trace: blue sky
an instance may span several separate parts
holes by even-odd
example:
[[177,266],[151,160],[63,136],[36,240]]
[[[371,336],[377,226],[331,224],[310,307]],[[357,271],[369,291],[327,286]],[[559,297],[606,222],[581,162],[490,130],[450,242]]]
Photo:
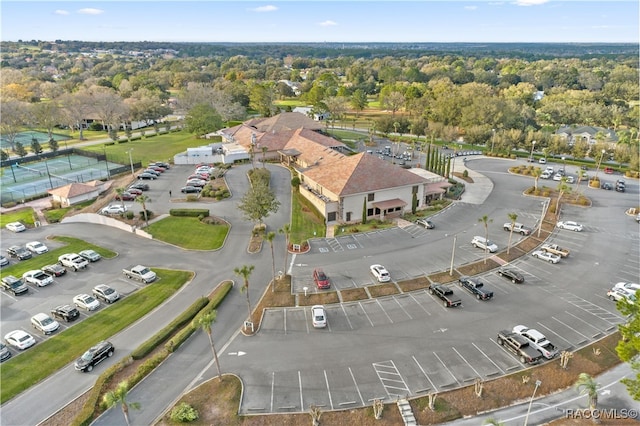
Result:
[[20,1],[2,0],[0,4],[1,27],[0,36],[3,41],[32,40],[137,41],[236,42],[602,42],[639,42],[639,4],[637,0],[574,1],[538,0],[482,1],[474,0],[424,1],[308,1],[304,0],[267,2],[202,0],[198,1]]

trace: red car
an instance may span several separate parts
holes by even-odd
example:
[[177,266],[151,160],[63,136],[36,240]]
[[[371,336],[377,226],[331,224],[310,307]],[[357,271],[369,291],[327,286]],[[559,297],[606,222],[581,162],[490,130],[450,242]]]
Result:
[[330,288],[330,282],[328,278],[322,269],[314,269],[313,274],[313,278],[316,285],[318,289],[326,289]]
[[604,173],[607,174],[612,174],[614,173],[614,169],[610,167],[606,167],[604,170]]
[[121,201],[119,200],[126,201],[134,201],[138,195],[127,192],[122,193],[124,194],[118,195],[116,193],[116,196],[114,198],[115,201]]
[[142,190],[135,188],[130,188],[132,187],[128,188],[126,192],[132,194],[136,195],[140,195],[144,192]]

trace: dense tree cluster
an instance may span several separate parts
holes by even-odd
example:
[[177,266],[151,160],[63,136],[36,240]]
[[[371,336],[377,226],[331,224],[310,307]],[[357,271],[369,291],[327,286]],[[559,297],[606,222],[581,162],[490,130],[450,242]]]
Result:
[[[390,44],[350,45],[312,44],[261,44],[105,43],[67,41],[45,42],[2,42],[0,85],[2,113],[1,131],[14,147],[13,136],[25,126],[41,127],[51,133],[57,124],[77,128],[82,120],[92,116],[112,135],[132,121],[153,124],[172,111],[191,118],[193,132],[211,131],[220,125],[218,120],[211,126],[194,125],[203,120],[191,110],[227,121],[245,119],[247,112],[267,116],[276,114],[275,100],[295,97],[313,107],[313,112],[329,112],[332,122],[351,114],[360,115],[373,100],[389,114],[368,125],[378,132],[424,135],[451,140],[462,137],[469,143],[491,143],[496,150],[529,149],[533,140],[552,153],[588,154],[588,148],[578,143],[571,148],[553,133],[563,125],[587,125],[616,130],[621,148],[614,153],[619,161],[631,161],[637,155],[639,110],[638,45],[563,45],[521,44],[477,46],[461,44]],[[598,143],[604,143],[607,135],[601,134]]]

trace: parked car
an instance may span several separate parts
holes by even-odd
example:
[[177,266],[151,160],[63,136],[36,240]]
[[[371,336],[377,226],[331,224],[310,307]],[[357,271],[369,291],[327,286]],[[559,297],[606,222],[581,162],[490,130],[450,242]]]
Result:
[[81,257],[91,262],[95,262],[100,260],[102,258],[100,254],[95,251],[91,249],[86,249],[88,250],[83,250],[78,253]]
[[92,296],[85,294],[79,294],[73,298],[73,302],[77,308],[86,310],[87,311],[92,311],[98,309],[100,306],[100,302]]
[[81,357],[77,359],[74,365],[76,370],[84,372],[89,372],[93,370],[94,366],[113,355],[115,349],[112,343],[108,341],[101,341],[84,353]]
[[523,283],[525,280],[523,275],[519,272],[513,268],[506,267],[502,267],[497,270],[498,275],[499,275],[508,279],[513,283]]
[[556,264],[560,261],[561,257],[552,253],[547,252],[542,250],[537,250],[532,253],[533,258],[534,257],[555,264]]
[[540,158],[538,161],[539,164],[546,164],[546,162],[547,162],[545,158]]
[[497,252],[498,248],[498,247],[495,243],[490,240],[488,240],[481,236],[474,236],[471,242],[472,246],[485,250],[485,249],[492,253],[493,253]]
[[202,187],[192,186],[185,186],[181,188],[181,192],[184,193],[199,193],[202,191]]
[[58,263],[62,266],[78,271],[80,269],[85,269],[89,264],[87,260],[82,257],[78,254],[74,253],[67,253],[58,257]]
[[26,260],[32,258],[32,254],[30,251],[23,247],[16,245],[12,246],[7,249],[8,256],[16,258],[20,260]]
[[567,184],[573,184],[575,182],[575,178],[572,176],[567,176],[566,181]]
[[546,171],[545,171],[540,175],[540,179],[550,179],[552,175],[552,174]]
[[126,206],[124,206],[121,204],[115,204],[113,205],[109,205],[105,207],[101,210],[101,213],[106,215],[117,214],[122,214],[126,212],[128,210]]
[[46,274],[52,277],[59,277],[67,273],[65,268],[58,264],[49,264],[51,265],[46,265],[42,267],[42,271]]
[[614,169],[610,167],[605,167],[604,169],[604,173],[607,174],[614,174]]
[[21,279],[16,278],[16,277],[11,275],[3,276],[1,282],[4,289],[14,294],[14,295],[27,294],[29,289],[28,288]]
[[604,182],[603,184],[602,182],[601,188],[605,190],[613,190],[613,186],[612,184],[608,182]]
[[15,330],[5,335],[5,340],[8,346],[12,346],[20,350],[24,350],[36,344],[36,340],[28,333],[22,330]]
[[140,195],[144,192],[143,191],[139,189],[130,187],[126,190],[127,193],[135,195],[135,196]]
[[195,173],[197,174],[193,174],[187,177],[187,180],[208,180],[208,178],[206,178],[201,174]]
[[44,244],[40,242],[36,241],[33,241],[28,243],[24,246],[33,253],[38,254],[42,254],[48,252],[48,247]]
[[312,323],[314,328],[322,328],[326,327],[327,323],[326,312],[322,305],[313,305],[312,308]]
[[148,168],[144,170],[143,169],[143,173],[147,173],[155,175],[157,177],[158,177],[162,174],[161,173],[153,169]]
[[148,184],[141,182],[135,182],[129,186],[129,189],[134,188],[134,189],[138,189],[142,191],[148,191],[150,187],[149,186]]
[[143,172],[137,176],[137,179],[142,180],[153,180],[157,179],[157,175],[145,172]]
[[51,310],[51,314],[53,318],[59,319],[67,322],[71,322],[76,320],[80,316],[78,309],[71,305],[60,305]]
[[156,165],[150,165],[146,168],[152,170],[153,170],[159,173],[164,173],[165,170],[167,170],[163,167]]
[[625,300],[632,303],[635,301],[635,292],[632,291],[625,288],[619,287],[614,287],[607,291],[607,297],[613,301]]
[[190,179],[186,181],[186,186],[191,186],[204,187],[207,183],[208,182],[202,179]]
[[41,270],[31,270],[24,273],[22,277],[24,281],[35,285],[39,287],[44,287],[53,283],[53,278],[45,273]]
[[316,285],[318,289],[326,289],[330,288],[330,282],[328,278],[322,269],[316,268],[313,272],[313,278]]
[[114,198],[114,201],[134,201],[138,195],[127,192],[123,192],[122,194],[116,194]]
[[6,229],[7,229],[13,232],[22,232],[26,230],[26,227],[20,222],[12,222],[5,225]]
[[574,221],[559,221],[556,226],[561,229],[565,229],[580,232],[583,230],[583,225],[578,223]]
[[40,331],[45,334],[50,334],[54,332],[60,328],[60,324],[48,315],[44,313],[38,313],[31,318],[31,323],[34,328]]
[[375,264],[370,266],[370,270],[371,272],[378,282],[389,282],[391,278],[389,273],[384,266],[377,264]]
[[107,285],[101,284],[102,285],[95,286],[92,291],[94,296],[98,299],[104,302],[109,304],[119,300],[120,294],[116,290],[112,288]]
[[160,162],[156,161],[149,164],[149,166],[159,166],[165,169],[170,169],[170,165],[168,163],[164,162]]
[[425,218],[421,218],[415,221],[416,224],[427,229],[432,229],[435,227],[432,221],[429,220]]
[[0,255],[0,267],[6,266],[10,263],[8,258],[3,255]]
[[12,355],[10,351],[6,345],[4,343],[0,343],[0,362],[4,361],[10,358],[11,358]]
[[542,333],[535,329],[531,329],[523,325],[518,325],[513,328],[513,332],[519,334],[524,337],[529,341],[529,345],[540,352],[546,359],[552,359],[558,355],[559,351]]

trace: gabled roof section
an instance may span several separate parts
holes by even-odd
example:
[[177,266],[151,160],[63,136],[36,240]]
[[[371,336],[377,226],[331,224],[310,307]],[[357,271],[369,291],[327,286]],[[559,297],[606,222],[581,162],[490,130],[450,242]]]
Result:
[[323,125],[301,113],[293,112],[284,112],[272,117],[266,118],[259,121],[255,119],[245,123],[248,126],[254,127],[261,132],[279,132],[285,130],[297,130],[295,129],[305,128],[313,130],[319,130],[323,128]]
[[311,130],[305,129],[298,129],[293,132],[283,149],[289,150],[294,149],[301,153],[298,158],[298,161],[302,167],[308,167],[315,164],[323,165],[338,158],[345,156],[332,148],[344,146],[342,143],[332,138],[321,135]]
[[428,183],[426,179],[396,165],[390,163],[370,154],[362,153],[351,156],[340,156],[331,161],[305,171],[304,174],[332,192],[341,196],[373,192],[386,189],[410,185],[418,185]]
[[58,196],[59,197],[69,199],[88,193],[94,192],[97,187],[93,180],[93,184],[77,183],[73,183],[60,187],[53,189],[48,191],[49,194]]

